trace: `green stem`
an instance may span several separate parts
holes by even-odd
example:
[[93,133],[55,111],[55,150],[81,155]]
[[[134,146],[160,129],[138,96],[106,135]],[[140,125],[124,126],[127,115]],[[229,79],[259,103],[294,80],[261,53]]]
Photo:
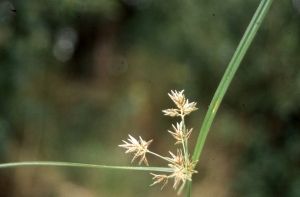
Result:
[[[188,148],[188,142],[186,138],[186,137],[184,137],[183,144],[182,143],[184,152],[185,160],[186,161],[188,161],[188,151],[189,153]],[[187,132],[184,119],[184,116],[183,115],[181,116],[182,120],[182,128],[181,128],[184,134],[184,136],[186,136]],[[187,165],[186,166],[187,168]]]
[[175,164],[175,163],[167,158],[155,153],[151,151],[147,150],[147,152],[156,156],[171,163]]
[[181,195],[186,183],[186,182],[187,181],[183,182],[177,193],[178,196]]
[[213,120],[223,98],[233,77],[241,62],[244,56],[259,28],[273,0],[262,0],[247,29],[235,52],[233,57],[230,62],[228,67],[217,89],[207,112],[202,126],[198,137],[194,152],[192,159],[194,161],[199,159],[202,150],[207,136]]
[[187,197],[190,197],[191,195],[191,189],[192,185],[191,187],[191,181],[188,181],[187,186]]
[[152,171],[171,172],[173,172],[174,171],[170,168],[158,167],[138,167],[118,166],[109,166],[103,165],[85,164],[79,163],[59,162],[50,162],[46,161],[44,162],[24,162],[6,163],[0,164],[0,168],[22,167],[29,166],[57,166],[76,167],[95,168],[113,169],[128,170],[133,170]]

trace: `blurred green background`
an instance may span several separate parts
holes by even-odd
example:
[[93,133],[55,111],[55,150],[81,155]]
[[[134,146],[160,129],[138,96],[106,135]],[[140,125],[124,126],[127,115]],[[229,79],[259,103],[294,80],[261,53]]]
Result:
[[[187,126],[194,129],[189,144],[192,151],[206,111],[224,72],[260,1],[256,0],[227,0],[223,1],[185,0],[165,1],[153,0],[78,0],[24,1],[0,1],[0,163],[24,161],[59,161],[111,165],[123,165],[138,166],[137,161],[131,164],[132,154],[124,154],[125,150],[117,146],[130,134],[135,137],[142,136],[146,141],[153,139],[150,150],[169,157],[168,151],[176,152],[175,141],[167,132],[179,119],[164,116],[161,110],[175,107],[167,94],[172,90],[184,90],[188,100],[197,102],[198,110],[187,117]],[[212,127],[197,167],[198,173],[193,178],[192,196],[223,197],[234,197],[238,196],[257,197],[275,196],[282,197],[300,197],[300,21],[300,0],[273,1],[274,2],[227,92]],[[61,197],[132,196],[175,196],[176,192],[172,188],[173,180],[161,191],[159,186],[150,186],[152,177],[149,172],[53,167],[22,167],[0,170],[0,197]],[[165,162],[148,154],[149,165],[167,167]]]

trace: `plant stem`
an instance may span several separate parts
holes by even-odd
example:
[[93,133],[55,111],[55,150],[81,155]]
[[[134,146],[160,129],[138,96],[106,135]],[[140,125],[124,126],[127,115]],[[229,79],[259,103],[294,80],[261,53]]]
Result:
[[188,161],[188,139],[187,141],[186,136],[187,132],[184,119],[184,115],[181,116],[182,122],[182,128],[181,128],[183,132],[185,137],[184,138],[183,143],[182,141],[183,148],[185,159],[185,161]]
[[175,163],[167,158],[155,153],[151,151],[147,150],[147,152],[156,156],[169,162],[175,164]]
[[183,182],[177,193],[177,195],[181,195],[182,192],[185,186],[186,182],[187,181]]
[[187,197],[190,197],[191,195],[191,189],[192,185],[191,187],[191,181],[188,181],[187,186]]
[[78,163],[60,162],[56,162],[46,161],[44,162],[22,162],[8,163],[0,164],[0,168],[22,167],[31,166],[57,166],[76,167],[95,168],[115,169],[126,170],[133,170],[152,171],[170,172],[174,172],[173,171],[171,168],[157,167],[138,167],[118,166],[110,166],[102,165],[86,164]]
[[217,89],[207,112],[202,126],[199,134],[192,159],[194,161],[199,159],[202,150],[208,133],[215,115],[226,92],[244,56],[259,28],[273,0],[262,0],[253,17],[248,27],[235,52]]

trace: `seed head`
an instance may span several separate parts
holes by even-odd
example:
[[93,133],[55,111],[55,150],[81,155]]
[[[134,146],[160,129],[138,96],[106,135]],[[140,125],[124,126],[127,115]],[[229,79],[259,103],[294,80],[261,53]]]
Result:
[[163,189],[163,188],[168,182],[168,176],[166,175],[158,175],[151,173],[149,174],[152,174],[154,176],[153,179],[157,179],[155,182],[150,185],[151,186],[152,186],[158,183],[163,182],[163,185],[161,189]]
[[173,91],[171,89],[171,94],[168,93],[169,96],[176,105],[179,108],[177,109],[167,109],[162,111],[166,114],[165,115],[173,117],[176,116],[184,116],[189,114],[194,111],[198,109],[197,107],[196,109],[196,102],[193,102],[189,103],[187,98],[186,100],[184,93],[183,95],[184,90],[180,91],[181,92]]
[[177,149],[177,156],[176,156],[171,152],[169,150],[169,152],[173,158],[167,158],[170,159],[171,162],[174,163],[179,166],[183,166],[185,161],[184,156],[183,157],[181,149]]
[[167,110],[162,110],[164,114],[164,115],[173,117],[177,116],[181,116],[180,111],[179,109],[165,109]]
[[191,134],[192,130],[191,128],[187,133],[186,135],[182,130],[183,130],[183,123],[182,121],[178,124],[177,122],[177,126],[176,128],[173,124],[172,126],[175,132],[169,131],[168,129],[168,132],[178,141],[175,144],[175,145],[180,144],[182,144],[185,139],[188,139]]
[[184,90],[183,90],[179,92],[171,90],[171,94],[168,93],[169,96],[180,110],[184,105],[185,103],[186,98],[185,100],[185,95],[183,94]]
[[191,182],[191,178],[187,172],[186,174],[186,169],[182,167],[176,165],[170,164],[168,165],[175,171],[168,177],[170,178],[174,178],[174,183],[173,188],[176,190],[181,180],[184,184],[186,180],[190,180]]
[[139,156],[141,156],[141,158],[139,162],[139,166],[143,161],[148,167],[148,162],[146,158],[146,152],[147,154],[149,144],[154,140],[147,141],[149,142],[144,141],[140,136],[140,142],[130,135],[129,134],[128,142],[122,140],[125,144],[118,145],[121,147],[129,149],[124,153],[135,152],[136,152],[132,160],[132,162]]
[[187,115],[194,111],[198,109],[197,107],[196,109],[196,104],[198,103],[194,102],[189,103],[187,98],[185,105],[184,103],[184,105],[182,109],[184,115]]
[[172,117],[179,116],[181,117],[182,121],[172,126],[174,131],[168,131],[176,140],[175,144],[182,144],[184,149],[177,149],[177,153],[176,155],[169,151],[171,158],[161,156],[155,153],[148,150],[148,147],[152,141],[145,142],[140,136],[138,140],[129,135],[128,142],[123,140],[124,144],[119,145],[119,146],[127,149],[125,153],[134,152],[134,156],[132,162],[138,157],[140,157],[139,165],[143,162],[148,166],[148,162],[146,158],[146,154],[147,152],[168,161],[169,162],[168,166],[171,168],[171,172],[169,175],[161,174],[157,174],[149,173],[154,176],[153,178],[154,182],[150,186],[154,185],[161,182],[163,184],[161,190],[168,182],[169,178],[174,178],[174,183],[173,188],[176,190],[181,181],[183,185],[187,180],[191,181],[193,173],[198,173],[194,168],[198,161],[191,161],[188,154],[187,140],[188,140],[191,134],[193,129],[187,130],[184,121],[184,117],[194,111],[197,110],[196,106],[196,102],[189,103],[188,99],[186,99],[184,93],[183,95],[184,90],[180,91],[176,91],[171,90],[171,93],[168,94],[171,99],[177,107],[177,109],[169,109],[163,110],[164,114]]

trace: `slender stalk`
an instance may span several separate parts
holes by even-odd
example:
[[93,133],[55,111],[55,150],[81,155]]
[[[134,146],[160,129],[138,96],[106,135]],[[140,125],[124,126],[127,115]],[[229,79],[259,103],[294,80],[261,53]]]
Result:
[[184,182],[179,189],[177,193],[177,195],[181,195],[182,192],[186,184],[186,182]]
[[147,152],[156,156],[171,163],[176,164],[171,160],[170,160],[167,158],[155,153],[151,151],[147,150]]
[[208,110],[205,117],[204,122],[201,128],[194,151],[192,159],[194,161],[199,159],[202,149],[213,120],[225,94],[229,86],[229,85],[233,78],[244,56],[259,28],[273,0],[262,0],[251,21],[233,56],[219,85],[212,100]]
[[51,162],[46,161],[44,162],[22,162],[8,163],[0,164],[0,168],[8,168],[17,167],[36,166],[56,166],[75,167],[94,168],[114,169],[127,170],[132,170],[151,171],[171,172],[173,172],[174,171],[170,168],[158,167],[138,167],[118,166],[111,166],[101,165],[87,164],[79,163],[59,162]]
[[188,181],[187,186],[187,197],[191,197],[191,190],[192,184],[191,186],[191,181]]
[[[185,137],[182,144],[183,146],[183,148],[185,159],[186,162],[188,159],[188,142],[186,138],[187,137]],[[181,116],[182,122],[182,128],[181,128],[184,134],[184,136],[186,136],[187,132],[184,119],[184,115]]]
[[[250,23],[247,28],[247,29],[236,50],[227,68],[211,102],[209,108],[207,112],[197,140],[192,159],[192,161],[199,160],[204,144],[212,123],[224,96],[244,56],[255,36],[261,24],[273,1],[274,0],[262,0],[257,9]],[[190,197],[191,193],[191,183],[189,180],[187,187],[187,197]]]

